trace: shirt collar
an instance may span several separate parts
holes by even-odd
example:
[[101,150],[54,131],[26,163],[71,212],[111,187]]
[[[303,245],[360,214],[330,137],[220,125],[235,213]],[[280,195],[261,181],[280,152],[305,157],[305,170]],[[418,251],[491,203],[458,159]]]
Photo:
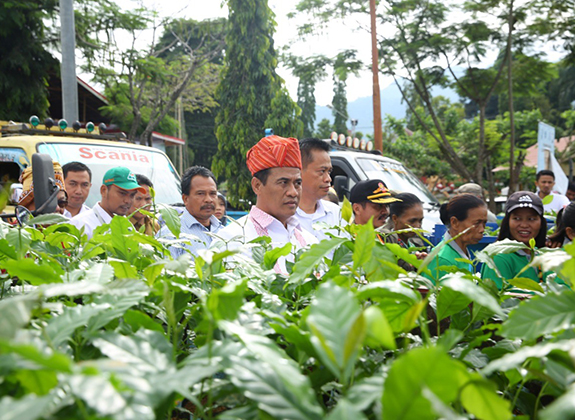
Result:
[[104,222],[105,223],[110,223],[113,217],[109,215],[107,211],[105,211],[101,206],[99,201],[93,208],[93,211],[99,215],[99,219],[101,218]]
[[[250,217],[258,223],[261,227],[265,229],[269,228],[272,224],[276,223],[280,225],[285,228],[283,224],[277,219],[259,208],[253,205],[250,211]],[[295,228],[299,228],[300,226],[299,220],[293,216],[288,219],[286,224],[289,232]]]
[[194,225],[199,225],[207,229],[212,230],[218,229],[221,223],[213,214],[210,218],[210,225],[211,226],[207,227],[201,224],[186,208],[182,214],[182,221],[186,227],[190,228]]
[[451,240],[451,242],[447,244],[453,248],[462,258],[466,259],[470,259],[469,255],[466,255],[466,254],[460,247],[456,242],[455,240],[452,240],[452,238],[448,231],[444,234],[444,239],[446,242]]

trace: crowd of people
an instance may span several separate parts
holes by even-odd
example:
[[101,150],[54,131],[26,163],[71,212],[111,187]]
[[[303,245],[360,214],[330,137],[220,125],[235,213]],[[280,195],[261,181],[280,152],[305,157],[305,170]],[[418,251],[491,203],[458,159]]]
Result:
[[[239,249],[249,257],[252,249],[243,245],[267,236],[273,249],[291,244],[291,252],[278,259],[274,269],[278,272],[287,273],[287,261],[293,262],[295,253],[302,248],[330,238],[329,233],[340,234],[346,222],[342,220],[340,206],[331,201],[331,163],[328,143],[314,138],[299,140],[272,135],[263,138],[247,152],[246,163],[252,176],[251,185],[257,200],[246,216],[231,222],[226,216],[226,198],[218,192],[216,179],[209,169],[199,166],[188,167],[180,180],[184,208],[181,214],[181,237],[190,240],[170,247],[173,258],[177,258],[186,253],[193,255],[211,246]],[[524,269],[532,257],[533,247],[561,247],[575,238],[575,203],[553,191],[554,176],[552,171],[539,171],[536,179],[537,193],[519,190],[508,198],[498,240],[510,239],[526,244],[525,248],[513,253],[496,255],[494,260],[497,270],[483,265],[480,276],[493,280],[500,289],[503,284],[502,279],[510,279],[518,275],[539,282],[546,276],[535,267]],[[115,215],[128,216],[136,229],[146,234],[168,239],[174,237],[166,225],[162,227],[145,211],[152,203],[151,180],[124,167],[115,167],[105,173],[100,190],[101,200],[91,208],[84,205],[91,187],[92,173],[87,166],[79,162],[70,162],[62,167],[54,163],[56,181],[60,189],[57,211],[69,218],[71,223],[91,238],[97,227],[109,223]],[[421,228],[424,216],[423,203],[413,194],[389,190],[382,180],[365,180],[355,184],[349,194],[353,215],[350,224],[373,224],[380,242],[397,244],[413,253],[419,259],[425,259],[429,250],[416,230]],[[428,277],[435,282],[454,268],[475,272],[469,247],[482,240],[487,222],[496,217],[488,211],[481,187],[475,184],[465,184],[440,210],[440,217],[447,230],[436,257],[430,263]],[[20,205],[33,206],[33,184],[25,170],[23,177],[24,190],[20,198]],[[554,233],[548,237],[545,211],[559,212]],[[414,265],[400,259],[399,266],[408,271],[416,271]]]

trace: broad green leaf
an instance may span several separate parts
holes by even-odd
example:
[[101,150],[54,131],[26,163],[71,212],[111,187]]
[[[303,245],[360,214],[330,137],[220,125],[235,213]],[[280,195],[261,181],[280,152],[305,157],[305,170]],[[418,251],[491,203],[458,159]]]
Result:
[[352,206],[346,196],[344,196],[342,205],[341,216],[342,220],[343,220],[349,224],[352,216],[353,214]]
[[40,397],[33,395],[26,395],[18,400],[8,396],[3,397],[0,401],[0,411],[2,420],[33,420],[41,418],[45,418],[52,414],[50,407],[53,403],[56,397],[51,395]]
[[352,293],[348,290],[329,282],[321,285],[309,309],[309,314],[306,320],[312,334],[311,341],[321,361],[345,384],[354,365],[366,333],[366,328],[359,304]]
[[[121,281],[111,283],[105,294],[93,298],[93,301],[101,305],[105,305],[109,308],[101,312],[90,318],[85,333],[89,336],[97,334],[99,330],[123,315],[127,310],[141,302],[147,294],[147,290],[140,287],[146,287],[144,283],[139,280],[119,280]],[[128,282],[127,285],[123,285],[122,282]]]
[[48,214],[44,214],[33,217],[26,223],[27,226],[40,225],[52,225],[56,224],[69,222],[69,219],[65,217],[58,213],[52,213]]
[[468,412],[473,414],[476,418],[484,420],[507,420],[512,418],[512,414],[510,408],[510,402],[497,395],[495,385],[483,379],[478,376],[478,380],[473,380],[464,386],[461,392],[461,400],[462,404]]
[[528,300],[523,302],[509,314],[509,318],[503,325],[501,333],[504,337],[513,338],[520,338],[524,340],[532,340],[542,335],[573,327],[575,324],[575,292],[571,291],[565,291],[558,295],[554,294],[548,294],[544,296],[536,296]]
[[153,285],[158,276],[162,273],[163,269],[164,269],[165,263],[161,262],[158,262],[150,265],[144,269],[143,273],[149,285]]
[[372,251],[375,245],[375,232],[372,223],[367,223],[359,227],[354,243],[353,261],[354,263],[353,267],[355,271],[359,267],[363,266],[372,256]]
[[471,280],[464,278],[464,275],[460,273],[454,273],[444,276],[441,285],[461,293],[474,302],[488,309],[492,312],[502,317],[505,317],[505,315],[496,299],[480,286],[476,284]]
[[[384,313],[394,332],[405,332],[406,318],[411,312],[413,307],[417,304],[414,302],[400,302],[389,300],[385,300],[380,303],[380,306],[384,312]],[[408,331],[411,329],[410,327]]]
[[238,387],[245,391],[245,396],[255,401],[260,408],[276,418],[299,419],[316,419],[323,418],[323,412],[316,400],[313,389],[309,380],[306,376],[302,375],[297,364],[290,358],[273,342],[269,338],[249,333],[245,328],[230,322],[221,322],[220,327],[237,337],[243,344],[248,352],[235,356],[231,356],[226,371],[230,376],[230,380]]
[[136,268],[128,262],[124,261],[113,260],[109,260],[109,263],[114,269],[115,276],[120,279],[134,279],[138,278],[138,272]]
[[10,245],[6,239],[2,238],[1,240],[0,238],[0,256],[2,257],[6,257],[12,259],[18,259],[15,248],[11,245]]
[[333,239],[321,241],[320,243],[312,245],[310,249],[303,254],[299,260],[294,266],[291,275],[289,279],[289,283],[301,283],[311,274],[318,264],[336,248],[347,241],[349,240],[345,238],[333,238]]
[[56,232],[46,237],[46,242],[53,246],[61,248],[69,248],[69,245],[76,246],[79,242],[79,238],[69,233],[65,232]]
[[538,413],[541,420],[572,420],[575,416],[575,385],[571,385],[567,392],[562,395],[554,401],[546,408]]
[[97,262],[99,263],[95,263],[88,268],[85,275],[84,280],[92,282],[101,283],[107,283],[113,279],[114,275],[114,270],[109,264],[105,263],[101,263]]
[[83,280],[69,283],[62,283],[46,284],[39,287],[40,290],[45,298],[50,298],[60,296],[65,296],[70,297],[74,296],[87,295],[95,293],[102,293],[105,289],[105,285]]
[[542,293],[544,293],[544,291],[540,284],[528,278],[523,278],[519,277],[521,278],[515,278],[507,281],[515,287],[523,290],[536,291]]
[[126,400],[110,382],[104,375],[92,375],[88,376],[78,375],[72,375],[68,380],[71,392],[76,396],[84,400],[86,404],[94,410],[101,416],[107,416],[117,414],[123,410],[128,404]]
[[352,387],[348,391],[346,395],[347,400],[356,408],[361,411],[368,409],[375,401],[379,401],[382,397],[384,381],[386,374],[380,373],[376,373],[372,376],[369,376],[354,383]]
[[503,240],[492,243],[488,245],[480,252],[490,257],[501,254],[508,254],[516,252],[522,250],[529,250],[530,248],[524,244],[524,243],[508,239],[503,239]]
[[553,195],[549,194],[550,195],[545,196],[542,200],[543,205],[547,205],[551,203],[553,200]]
[[15,374],[15,376],[23,388],[29,393],[35,394],[40,396],[47,395],[52,389],[58,385],[58,380],[56,372],[49,370],[31,370],[19,369]]
[[392,243],[385,243],[385,246],[399,259],[403,260],[417,268],[418,268],[422,261],[419,259],[412,253],[407,249],[403,247],[398,244]]
[[30,344],[19,344],[8,341],[0,341],[0,347],[1,353],[12,353],[17,354],[21,357],[32,362],[35,364],[44,368],[60,372],[71,372],[72,364],[72,360],[67,355],[49,350],[42,352],[36,347]]
[[45,331],[53,346],[57,348],[67,340],[73,333],[76,329],[85,326],[91,318],[100,313],[107,310],[110,306],[106,305],[97,305],[92,304],[73,307],[66,307],[62,313],[49,320],[47,325]]
[[467,308],[472,301],[465,295],[448,287],[442,287],[437,298],[437,319],[440,321]]
[[396,350],[396,344],[392,329],[383,312],[377,305],[372,305],[364,310],[363,315],[366,321],[367,333],[365,343],[371,347],[376,348],[382,346],[387,349]]
[[449,357],[442,348],[431,347],[415,349],[398,358],[392,365],[385,381],[382,402],[382,412],[384,420],[422,420],[433,419],[437,417],[429,400],[422,394],[427,387],[435,395],[445,404],[449,404],[455,401],[461,387],[468,381],[468,374],[464,364]]
[[134,366],[139,372],[159,372],[166,371],[173,366],[171,361],[172,353],[172,347],[163,334],[159,332],[141,329],[131,336],[125,336],[115,333],[105,333],[94,339],[93,344],[106,356],[112,360],[129,364]]
[[464,417],[457,414],[451,407],[446,404],[427,387],[423,387],[422,394],[430,403],[434,412],[443,420],[465,420],[469,417]]
[[161,324],[155,321],[146,314],[140,311],[134,310],[127,310],[123,316],[124,322],[132,327],[133,331],[137,331],[138,329],[143,328],[164,333],[164,329]]
[[489,363],[482,371],[484,375],[488,376],[498,371],[506,371],[518,368],[529,358],[533,358],[537,360],[544,358],[552,351],[559,351],[570,352],[575,346],[575,340],[567,340],[553,343],[547,342],[541,343],[534,346],[520,348],[513,352],[508,353],[497,359]]
[[206,301],[206,308],[208,312],[216,321],[223,320],[232,320],[236,319],[239,310],[244,302],[244,298],[247,288],[247,280],[240,282],[230,283],[219,289],[213,288]]
[[438,339],[436,343],[437,347],[442,347],[447,352],[449,351],[458,343],[464,338],[463,332],[452,328],[450,328],[442,335]]
[[415,302],[419,300],[418,294],[411,289],[396,281],[382,281],[378,282],[375,282],[364,285],[358,290],[357,295],[359,300],[373,299],[377,300],[388,299],[399,301],[411,302]]
[[165,204],[157,203],[157,207],[160,214],[166,225],[170,231],[176,238],[180,238],[181,228],[181,220],[177,211],[173,208]]
[[365,415],[345,398],[342,398],[338,400],[337,404],[333,410],[324,418],[327,420],[348,420],[352,419],[357,420],[365,420],[367,419]]
[[23,258],[25,259],[13,260],[6,260],[1,263],[0,266],[6,269],[10,275],[18,277],[20,280],[25,281],[33,285],[37,285],[49,283],[57,283],[62,282],[62,277],[63,271],[59,266],[51,265],[37,261],[31,258]]
[[276,262],[280,257],[289,255],[292,249],[292,244],[289,242],[282,247],[274,248],[266,252],[264,256],[263,264],[266,269],[273,269]]
[[38,298],[32,295],[23,295],[0,300],[0,337],[3,338],[10,339],[14,337],[19,329],[27,325],[31,318],[31,314],[33,309],[39,302]]

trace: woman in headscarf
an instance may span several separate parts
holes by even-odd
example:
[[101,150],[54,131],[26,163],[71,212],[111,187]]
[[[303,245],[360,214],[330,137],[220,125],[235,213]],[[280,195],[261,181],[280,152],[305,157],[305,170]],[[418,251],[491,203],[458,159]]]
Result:
[[[32,167],[28,167],[21,173],[20,180],[23,186],[22,192],[19,198],[18,204],[25,207],[31,211],[35,210],[34,191],[34,185],[32,175]],[[61,165],[57,162],[53,161],[55,180],[56,184],[60,189],[57,196],[57,206],[55,212],[63,214],[68,202],[68,197],[65,188],[63,171]]]

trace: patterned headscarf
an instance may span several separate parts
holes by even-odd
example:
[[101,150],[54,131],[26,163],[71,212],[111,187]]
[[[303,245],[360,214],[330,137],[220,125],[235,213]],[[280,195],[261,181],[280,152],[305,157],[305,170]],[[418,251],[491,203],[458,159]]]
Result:
[[252,175],[262,170],[277,167],[292,167],[302,169],[301,155],[298,140],[294,138],[285,138],[274,135],[263,138],[247,152],[247,158],[246,163]]
[[[20,196],[18,204],[27,208],[34,203],[34,185],[32,177],[32,169],[29,165],[22,173],[20,177],[20,181],[23,186],[22,194]],[[65,191],[64,177],[63,172],[61,165],[57,162],[53,162],[55,178],[56,183],[61,190]]]

